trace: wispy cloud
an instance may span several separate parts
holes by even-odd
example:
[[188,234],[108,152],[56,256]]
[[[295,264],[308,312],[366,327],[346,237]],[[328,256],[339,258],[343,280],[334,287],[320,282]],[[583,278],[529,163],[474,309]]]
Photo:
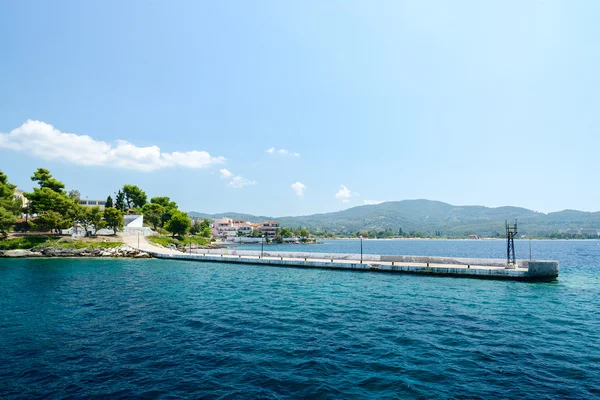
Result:
[[227,186],[238,189],[248,185],[252,185],[256,184],[256,182],[245,178],[239,175],[233,177],[229,183],[228,182]]
[[265,151],[270,154],[277,154],[283,156],[288,156],[299,157],[300,155],[299,153],[295,152],[288,151],[288,150],[283,148],[277,150],[276,148],[272,147]]
[[386,201],[374,200],[364,200],[364,205],[377,205],[382,203]]
[[228,180],[226,186],[237,189],[243,188],[244,186],[257,184],[256,182],[243,177],[244,176],[238,175],[234,176],[232,172],[224,168],[219,170],[220,178]]
[[115,167],[148,172],[169,167],[204,168],[225,162],[225,157],[213,157],[208,152],[195,150],[183,152],[162,152],[158,146],[140,147],[123,140],[117,140],[112,144],[97,140],[89,136],[62,132],[51,125],[41,121],[29,120],[9,133],[0,133],[0,148],[9,149],[26,153],[44,160],[58,160],[78,165]]
[[300,182],[295,182],[295,183],[291,185],[292,189],[293,189],[297,196],[302,197],[306,188],[306,186]]
[[221,179],[226,179],[231,177],[232,175],[232,173],[228,170],[224,168],[219,170]]

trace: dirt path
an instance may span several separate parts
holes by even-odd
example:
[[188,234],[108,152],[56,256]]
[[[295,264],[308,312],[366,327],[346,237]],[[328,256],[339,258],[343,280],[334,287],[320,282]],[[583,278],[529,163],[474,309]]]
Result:
[[139,237],[139,248],[138,245],[138,235],[123,235],[122,238],[123,242],[131,247],[144,251],[159,253],[164,254],[184,254],[176,250],[172,250],[167,248],[161,247],[156,246],[147,241],[145,237],[141,235]]

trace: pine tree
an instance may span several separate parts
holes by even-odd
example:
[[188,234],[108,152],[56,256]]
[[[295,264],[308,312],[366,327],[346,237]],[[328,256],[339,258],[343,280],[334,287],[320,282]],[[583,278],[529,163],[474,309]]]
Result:
[[125,197],[124,193],[120,190],[119,190],[116,195],[115,204],[115,208],[119,210],[120,211],[125,212]]
[[113,201],[111,196],[109,195],[106,200],[105,208],[112,208],[113,206]]

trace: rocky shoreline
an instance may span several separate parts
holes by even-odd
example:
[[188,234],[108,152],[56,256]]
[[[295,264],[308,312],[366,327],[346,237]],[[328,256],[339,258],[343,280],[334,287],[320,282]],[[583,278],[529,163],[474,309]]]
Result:
[[90,257],[125,258],[151,258],[150,254],[133,248],[125,244],[115,248],[86,248],[74,249],[58,247],[49,247],[43,246],[32,249],[6,250],[0,250],[0,258],[23,258],[46,257]]

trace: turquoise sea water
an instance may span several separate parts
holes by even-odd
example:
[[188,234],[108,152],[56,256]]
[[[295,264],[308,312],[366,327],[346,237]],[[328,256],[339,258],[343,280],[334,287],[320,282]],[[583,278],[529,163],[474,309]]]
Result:
[[[356,272],[151,260],[56,259],[0,260],[0,398],[156,398],[299,398],[387,398],[600,398],[600,241],[550,241],[532,243],[534,258],[560,259],[561,277],[554,283],[525,283]],[[502,257],[505,243],[498,241],[364,241],[365,253]],[[357,241],[341,241],[312,246],[288,246],[278,249],[355,252]],[[528,242],[517,242],[518,257],[529,257]]]

